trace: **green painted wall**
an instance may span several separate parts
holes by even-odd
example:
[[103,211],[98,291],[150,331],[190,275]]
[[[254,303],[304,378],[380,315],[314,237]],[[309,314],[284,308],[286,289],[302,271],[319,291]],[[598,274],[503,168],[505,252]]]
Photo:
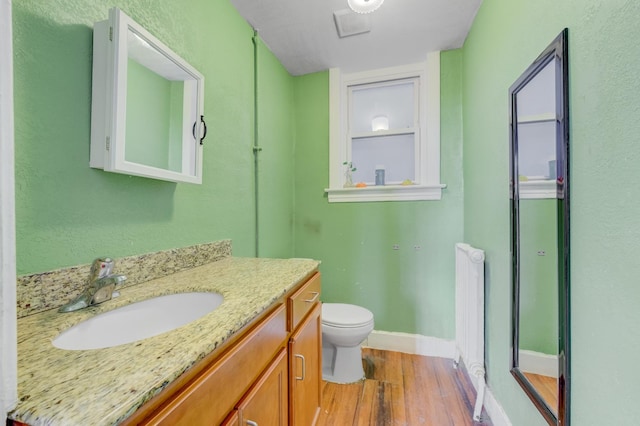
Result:
[[464,144],[464,218],[465,240],[486,250],[488,279],[486,339],[489,385],[515,426],[546,425],[509,373],[510,323],[508,160],[508,88],[563,28],[569,27],[571,151],[571,264],[572,424],[582,426],[609,424],[634,425],[640,417],[640,406],[636,403],[639,375],[635,368],[640,339],[635,327],[640,321],[638,276],[640,265],[636,258],[640,233],[640,187],[636,184],[640,159],[640,123],[639,80],[640,56],[636,41],[640,36],[640,3],[634,0],[544,0],[538,1],[484,0],[463,49]]
[[258,167],[260,180],[259,185],[259,257],[292,257],[294,247],[293,235],[294,169],[294,79],[283,67],[263,43],[259,41],[258,62],[259,89],[258,96],[259,109],[258,120],[260,153]]
[[[461,103],[461,52],[444,52],[441,59],[441,121],[442,181],[447,185],[441,201],[354,203],[328,203],[324,188],[328,187],[329,151],[328,122],[328,73],[324,72],[295,78],[296,143],[295,150],[295,252],[297,257],[312,257],[322,261],[323,301],[356,303],[374,312],[377,330],[413,333],[452,339],[455,331],[454,310],[454,243],[461,241],[463,221]],[[399,250],[393,250],[393,244],[399,244]]]
[[[463,49],[442,53],[442,181],[448,185],[440,202],[328,204],[323,190],[328,184],[328,76],[326,72],[291,78],[261,43],[260,48],[260,169],[261,255],[270,257],[303,256],[321,259],[326,301],[355,302],[374,310],[378,329],[452,338],[454,333],[453,243],[463,240],[486,249],[487,301],[486,347],[489,384],[515,426],[544,425],[543,420],[509,374],[510,318],[507,88],[564,26],[570,28],[571,127],[572,137],[572,418],[574,425],[635,424],[640,408],[635,402],[639,377],[633,367],[640,342],[632,327],[640,322],[637,250],[640,239],[640,187],[635,184],[640,156],[640,105],[638,101],[640,57],[633,41],[640,37],[640,4],[633,0],[542,0],[537,2],[485,0]],[[227,1],[49,1],[25,0],[14,3],[17,252],[19,274],[90,262],[97,255],[123,256],[232,237],[235,255],[253,255],[255,247],[253,185],[253,63],[252,30]],[[92,22],[104,19],[113,4],[122,8],[205,75],[205,112],[210,130],[205,149],[203,185],[176,184],[106,173],[88,168],[90,124]]]
[[[26,0],[13,3],[15,79],[17,267],[19,275],[89,262],[98,255],[118,257],[231,238],[235,255],[250,256],[254,254],[253,109],[253,31],[228,1],[99,1],[87,0],[42,2],[35,0]],[[89,168],[92,38],[93,23],[108,18],[108,8],[118,6],[205,75],[205,115],[209,130],[204,149],[204,173],[202,185],[179,184],[109,173]],[[261,255],[275,257],[292,256],[293,166],[292,77],[280,66],[267,49],[261,46],[260,58],[262,97],[261,111],[266,117],[260,128],[265,149],[261,162],[263,213],[268,224]]]

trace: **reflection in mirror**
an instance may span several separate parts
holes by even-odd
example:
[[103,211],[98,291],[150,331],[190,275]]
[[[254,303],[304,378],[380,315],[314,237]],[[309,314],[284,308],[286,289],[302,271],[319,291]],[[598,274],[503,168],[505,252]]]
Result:
[[511,372],[549,424],[567,425],[569,420],[568,399],[569,384],[568,332],[569,328],[568,225],[568,109],[567,32],[566,28],[510,88],[511,136],[512,259],[513,263],[512,335],[513,339]]
[[557,415],[558,339],[558,289],[556,205],[556,199],[521,199],[519,205],[519,268],[520,276],[519,335],[518,350],[519,368],[543,398],[551,410]]
[[520,198],[555,198],[556,162],[556,113],[555,96],[556,90],[555,79],[558,62],[553,58],[516,94],[517,112],[518,159],[518,177],[520,188]]
[[[127,42],[128,61],[127,66],[126,137],[125,157],[126,161],[178,172],[183,172],[183,137],[190,138],[190,124],[196,122],[196,110],[185,104],[184,99],[196,99],[195,85],[190,84],[192,93],[185,96],[184,92],[192,77],[153,47],[139,34],[129,27]],[[184,158],[193,160],[187,162],[185,172],[191,175],[195,174],[194,154],[195,144],[187,144],[191,148]],[[182,111],[186,108],[192,111]],[[187,120],[182,119],[187,114]]]

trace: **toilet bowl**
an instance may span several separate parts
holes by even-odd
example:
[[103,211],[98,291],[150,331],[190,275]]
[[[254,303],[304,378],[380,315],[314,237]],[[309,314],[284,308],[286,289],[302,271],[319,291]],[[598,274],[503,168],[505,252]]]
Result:
[[352,383],[364,379],[364,372],[360,344],[366,339],[373,329],[374,325],[373,313],[362,307],[350,304],[332,303],[323,303],[322,308],[322,372],[323,380],[336,383]]

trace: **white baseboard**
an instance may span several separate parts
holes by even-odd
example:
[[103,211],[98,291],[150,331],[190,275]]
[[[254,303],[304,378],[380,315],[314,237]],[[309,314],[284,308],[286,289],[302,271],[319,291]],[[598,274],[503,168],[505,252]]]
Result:
[[[426,336],[405,333],[380,331],[374,330],[365,341],[362,346],[375,349],[395,351],[426,356],[448,358],[453,360],[456,354],[456,348],[455,341]],[[512,426],[511,422],[501,406],[492,394],[491,389],[487,386],[485,391],[484,408],[491,419],[494,426]]]
[[491,391],[491,389],[487,386],[485,393],[484,404],[484,408],[489,416],[493,425],[494,426],[513,426],[509,419],[502,407],[498,402]]
[[558,370],[559,366],[558,356],[552,355],[526,350],[519,350],[519,356],[518,365],[521,371],[551,377],[558,378],[559,374]]
[[384,350],[388,350],[412,354],[453,359],[455,355],[455,342],[452,340],[448,340],[432,337],[406,333],[378,331],[374,329],[362,346]]

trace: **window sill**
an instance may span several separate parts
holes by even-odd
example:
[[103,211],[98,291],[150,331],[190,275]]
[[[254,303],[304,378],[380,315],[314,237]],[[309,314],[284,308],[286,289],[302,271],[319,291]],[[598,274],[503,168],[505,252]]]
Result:
[[555,179],[546,179],[544,180],[539,180],[519,181],[519,199],[552,199],[557,198],[557,184]]
[[367,202],[390,201],[409,201],[432,200],[441,200],[442,189],[447,186],[443,184],[436,185],[397,185],[369,186],[362,188],[331,188],[325,189],[330,203],[337,202]]

